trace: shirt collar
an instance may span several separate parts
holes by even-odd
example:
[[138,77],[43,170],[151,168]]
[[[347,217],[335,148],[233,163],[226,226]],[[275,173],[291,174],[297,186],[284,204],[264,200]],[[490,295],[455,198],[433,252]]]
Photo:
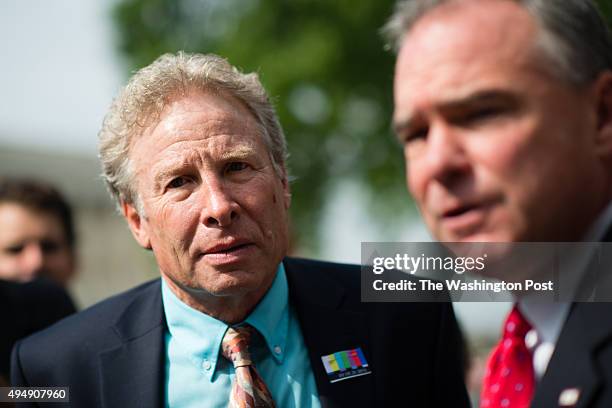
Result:
[[570,304],[569,302],[538,302],[538,298],[524,298],[519,303],[519,307],[526,319],[530,322],[537,333],[539,342],[545,342],[556,343],[558,337],[568,312]]
[[285,270],[282,262],[278,268],[276,277],[272,285],[264,297],[244,322],[256,328],[263,337],[270,352],[278,363],[282,363],[285,352],[289,321],[288,285]]
[[[570,302],[539,302],[537,296],[529,296],[529,295],[519,300],[519,308],[535,329],[541,342],[547,342],[555,344],[557,340],[564,322],[569,312]],[[585,235],[583,242],[596,242],[601,240],[612,223],[612,202],[610,202],[598,217]],[[582,252],[574,261],[569,269],[574,273],[570,278],[574,279],[575,287],[581,279],[586,270],[591,253],[588,249]]]
[[[204,371],[210,381],[213,380],[219,358],[224,358],[220,352],[222,340],[228,327],[225,323],[190,307],[179,299],[162,278],[162,296],[164,311],[169,333],[173,340],[177,342],[193,363],[199,367],[210,367]],[[282,363],[285,350],[289,321],[288,286],[284,267],[282,263],[278,266],[276,276],[270,288],[264,297],[243,323],[249,324],[256,328],[265,340],[267,347],[277,363]]]

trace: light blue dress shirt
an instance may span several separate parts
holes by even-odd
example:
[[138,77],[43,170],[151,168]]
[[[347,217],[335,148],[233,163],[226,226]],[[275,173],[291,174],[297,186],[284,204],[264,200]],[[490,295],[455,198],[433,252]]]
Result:
[[[228,327],[225,323],[193,309],[178,299],[162,278],[162,297],[168,330],[165,336],[166,356],[165,407],[203,407],[210,408],[227,406],[234,373],[233,365],[224,358],[220,351],[222,339]],[[251,342],[250,350],[258,371],[268,387],[278,407],[320,407],[314,376],[295,311],[289,306],[287,278],[281,262],[271,288],[245,321],[257,329],[261,336],[254,336]]]

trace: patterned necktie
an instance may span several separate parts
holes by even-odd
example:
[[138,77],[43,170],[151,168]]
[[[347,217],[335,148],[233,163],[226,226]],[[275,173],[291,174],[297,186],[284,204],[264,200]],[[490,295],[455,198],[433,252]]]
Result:
[[251,326],[244,326],[235,328],[229,327],[222,341],[222,351],[224,356],[233,363],[235,370],[235,378],[232,386],[228,408],[274,408],[275,404],[267,387],[258,373],[252,361],[248,348],[253,329]]
[[505,323],[503,331],[503,337],[490,356],[488,362],[481,395],[481,408],[528,408],[533,395],[535,383],[532,356],[525,343],[525,336],[532,327],[523,316],[515,304]]

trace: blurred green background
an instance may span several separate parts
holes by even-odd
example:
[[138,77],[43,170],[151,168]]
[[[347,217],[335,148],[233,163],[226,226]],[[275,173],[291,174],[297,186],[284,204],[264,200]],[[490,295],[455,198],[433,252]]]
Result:
[[378,31],[392,11],[394,1],[306,0],[285,1],[273,0],[211,0],[205,1],[183,0],[128,0],[119,2],[114,14],[119,33],[120,49],[130,71],[148,64],[162,53],[180,50],[219,54],[244,71],[256,71],[273,99],[287,136],[290,154],[289,169],[295,180],[292,184],[292,214],[294,245],[302,252],[317,252],[319,221],[328,194],[338,180],[352,179],[363,187],[364,199],[373,216],[371,221],[393,225],[391,213],[407,211],[409,199],[404,187],[402,155],[389,130],[392,102],[393,54],[386,51]]
[[[219,54],[244,71],[257,71],[274,101],[288,140],[290,153],[289,170],[296,179],[292,186],[293,193],[292,212],[294,245],[307,253],[316,253],[320,227],[319,219],[330,191],[339,180],[356,181],[364,193],[362,197],[374,223],[387,230],[398,224],[393,220],[415,209],[405,191],[401,152],[391,134],[393,54],[385,49],[378,31],[392,12],[394,1],[303,0],[121,0],[114,10],[114,18],[119,34],[119,48],[126,61],[126,73],[147,65],[162,53],[180,50]],[[600,0],[599,4],[608,16],[612,16],[612,6],[610,0]]]

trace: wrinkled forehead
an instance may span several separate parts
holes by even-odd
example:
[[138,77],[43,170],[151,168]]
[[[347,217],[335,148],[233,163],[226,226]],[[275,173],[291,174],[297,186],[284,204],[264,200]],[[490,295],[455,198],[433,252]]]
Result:
[[133,143],[130,152],[133,168],[133,174],[139,177],[161,168],[164,178],[169,167],[175,168],[197,163],[201,165],[210,161],[224,161],[256,156],[267,157],[268,149],[261,136],[255,119],[250,113],[238,100],[222,95],[207,93],[195,93],[175,100],[165,108],[158,122],[144,133],[141,138]]
[[[214,88],[200,89],[191,88],[186,91],[169,96],[163,108],[160,112],[154,115],[138,137],[142,137],[152,133],[157,129],[173,131],[177,129],[186,128],[202,132],[217,132],[225,129],[235,131],[250,129],[262,134],[262,129],[256,116],[248,107],[246,103],[227,91]],[[187,121],[190,113],[200,113],[201,122]],[[137,142],[137,138],[130,143]],[[172,131],[167,133],[172,136]],[[204,120],[209,118],[215,120]]]

